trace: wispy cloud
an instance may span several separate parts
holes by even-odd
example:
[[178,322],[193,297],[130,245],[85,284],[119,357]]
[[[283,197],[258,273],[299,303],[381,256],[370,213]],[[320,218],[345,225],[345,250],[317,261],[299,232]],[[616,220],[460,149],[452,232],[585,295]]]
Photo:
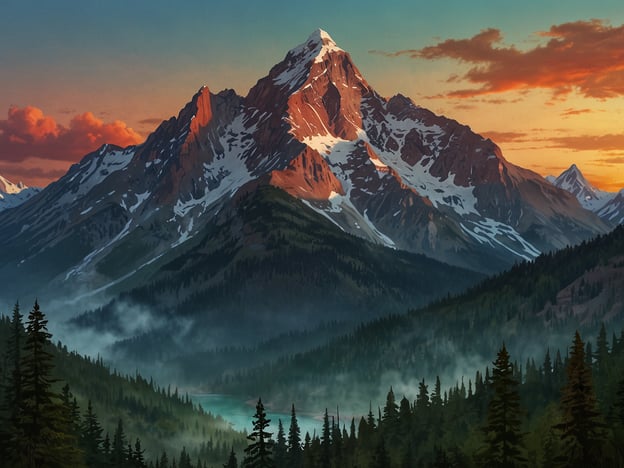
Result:
[[601,151],[624,151],[624,133],[620,134],[607,134],[598,136],[592,135],[585,135],[554,137],[548,139],[555,148],[564,148],[575,151],[588,151],[592,150]]
[[411,58],[428,60],[451,59],[472,65],[467,72],[460,76],[454,75],[448,78],[448,83],[466,82],[477,87],[453,90],[444,96],[449,97],[466,98],[515,90],[544,89],[552,91],[553,97],[563,97],[574,91],[585,97],[605,99],[624,95],[624,25],[614,27],[604,21],[595,19],[554,25],[547,31],[538,32],[538,36],[547,41],[527,50],[521,50],[513,45],[503,46],[503,33],[498,29],[492,28],[484,30],[469,39],[448,39],[423,48],[402,50],[395,52],[370,51],[390,57],[406,56]]
[[569,108],[564,110],[561,114],[561,116],[566,117],[573,116],[590,113],[595,112],[594,110],[586,108],[580,109]]

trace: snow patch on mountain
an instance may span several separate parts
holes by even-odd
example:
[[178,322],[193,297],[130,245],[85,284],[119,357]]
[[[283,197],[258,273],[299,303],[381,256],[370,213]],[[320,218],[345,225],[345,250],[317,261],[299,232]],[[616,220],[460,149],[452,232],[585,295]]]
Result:
[[273,79],[274,83],[281,86],[288,85],[289,90],[298,87],[308,76],[310,63],[321,63],[328,54],[334,52],[345,52],[338,47],[329,34],[321,29],[318,29],[310,35],[307,41],[292,49],[288,53],[286,57],[289,67]]
[[[507,250],[511,253],[528,261],[532,260],[542,253],[530,243],[523,238],[515,229],[508,225],[489,218],[484,218],[479,220],[464,219],[460,224],[461,229],[466,233],[482,244],[487,244],[493,247],[497,245]],[[523,250],[516,249],[519,245]]]

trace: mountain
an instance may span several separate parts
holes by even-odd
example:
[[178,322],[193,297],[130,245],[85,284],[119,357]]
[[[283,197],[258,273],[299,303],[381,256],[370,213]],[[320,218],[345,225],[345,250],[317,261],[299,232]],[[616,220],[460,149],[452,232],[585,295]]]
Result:
[[27,187],[21,182],[15,184],[0,175],[0,212],[20,205],[38,193],[41,189],[34,187]]
[[596,212],[603,220],[613,225],[624,224],[624,188],[617,193],[600,208]]
[[[547,175],[546,179],[555,186],[567,191],[575,196],[583,207],[595,213],[599,213],[617,194],[600,190],[592,185],[584,176],[576,164],[572,164],[568,169],[563,172],[557,177]],[[613,224],[610,220],[599,214],[602,219],[608,223]]]
[[[619,331],[624,324],[624,226],[619,226],[610,233],[575,247],[540,256],[535,261],[517,265],[507,272],[488,279],[466,292],[405,314],[382,318],[363,325],[353,332],[334,339],[328,344],[304,353],[285,355],[269,363],[237,373],[205,378],[205,391],[226,392],[243,396],[255,394],[261,389],[266,401],[285,406],[294,400],[298,407],[314,406],[321,402],[329,406],[338,404],[344,412],[352,408],[357,412],[367,411],[369,400],[381,401],[390,385],[398,392],[415,393],[422,378],[431,383],[439,376],[445,386],[463,383],[468,389],[470,384],[462,379],[491,364],[491,357],[503,343],[524,370],[526,359],[545,355],[547,343],[553,363],[559,349],[564,357],[571,336],[578,330],[586,341],[593,341],[602,321],[610,330]],[[362,406],[353,408],[353,401],[360,401]],[[622,341],[624,334],[616,340]]]
[[93,294],[126,291],[149,284],[167,264],[191,250],[221,215],[233,212],[242,196],[268,184],[282,190],[331,223],[339,230],[388,247],[425,255],[438,261],[480,272],[499,271],[521,260],[534,258],[540,253],[576,243],[609,229],[597,216],[583,209],[571,194],[548,183],[536,174],[507,162],[497,146],[459,123],[423,109],[404,96],[381,97],[364,79],[347,52],[339,48],[327,33],[318,29],[302,44],[293,49],[242,97],[230,89],[214,94],[203,86],[175,117],[163,122],[141,145],[121,148],[106,144],[70,168],[67,174],[16,210],[0,213],[0,281],[5,295],[44,288],[52,295],[70,293],[73,299],[92,298]]
[[[142,369],[151,368],[154,374],[179,369],[180,364],[168,368],[167,363],[196,360],[199,354],[220,347],[251,346],[270,337],[295,331],[312,330],[320,324],[331,324],[332,332],[314,336],[306,343],[298,341],[299,349],[315,347],[340,330],[345,331],[363,321],[420,306],[452,293],[458,293],[484,277],[480,274],[441,263],[421,255],[387,248],[361,240],[336,228],[332,222],[305,206],[303,202],[272,186],[260,186],[215,216],[215,220],[189,242],[163,257],[161,266],[152,265],[148,281],[119,295],[116,299],[101,307],[80,315],[71,321],[75,332],[88,331],[120,337],[107,351],[121,362],[139,362]],[[126,250],[109,255],[102,272],[115,271],[128,256]],[[148,317],[138,320],[141,328],[129,329],[127,324],[136,322],[139,316]]]

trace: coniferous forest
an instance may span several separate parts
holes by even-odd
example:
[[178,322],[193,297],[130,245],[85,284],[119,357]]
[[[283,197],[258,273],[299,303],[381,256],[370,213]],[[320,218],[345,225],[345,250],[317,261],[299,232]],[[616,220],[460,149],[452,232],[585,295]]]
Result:
[[44,314],[36,301],[24,321],[18,303],[11,317],[3,317],[0,328],[3,342],[0,454],[4,467],[164,467],[189,468],[214,466],[235,467],[315,468],[344,467],[378,468],[479,466],[498,467],[520,466],[611,467],[624,465],[624,329],[618,334],[602,325],[594,343],[584,340],[577,331],[566,350],[548,350],[541,359],[529,358],[524,366],[517,364],[502,343],[490,366],[449,386],[421,380],[416,396],[397,395],[390,387],[385,402],[370,402],[368,415],[344,419],[325,410],[319,434],[301,434],[293,404],[290,421],[269,421],[262,400],[258,399],[249,436],[230,430],[224,422],[192,404],[188,396],[160,388],[140,376],[121,376],[101,363],[68,352],[62,344],[53,345]]

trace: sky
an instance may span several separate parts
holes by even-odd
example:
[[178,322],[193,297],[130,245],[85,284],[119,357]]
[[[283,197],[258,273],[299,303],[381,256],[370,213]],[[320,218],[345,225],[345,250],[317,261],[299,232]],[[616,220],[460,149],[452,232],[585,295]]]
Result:
[[496,141],[508,160],[544,175],[560,173],[574,162],[597,187],[612,191],[624,188],[624,3],[620,1],[537,0],[518,2],[448,0],[444,2],[404,1],[318,1],[301,3],[280,0],[248,1],[164,1],[4,0],[0,20],[0,174],[15,182],[42,187],[63,175],[73,163],[105,142],[123,146],[142,142],[160,122],[176,114],[200,87],[206,84],[213,93],[229,87],[243,95],[294,47],[303,42],[314,29],[323,28],[350,55],[370,85],[383,95],[406,94],[418,104],[469,126],[475,131]]

